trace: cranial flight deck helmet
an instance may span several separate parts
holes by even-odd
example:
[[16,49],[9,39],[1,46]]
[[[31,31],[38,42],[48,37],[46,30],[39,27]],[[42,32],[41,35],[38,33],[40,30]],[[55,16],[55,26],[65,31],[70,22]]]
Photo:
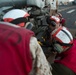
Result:
[[54,28],[56,25],[56,24],[60,23],[60,19],[58,17],[54,16],[48,16],[46,20],[47,24],[52,25]]
[[3,21],[7,22],[18,25],[22,27],[24,27],[27,21],[27,17],[31,16],[26,12],[24,10],[18,9],[13,9],[9,11],[3,16]]
[[73,37],[71,33],[70,33],[66,27],[60,27],[58,28],[53,31],[52,31],[51,35],[52,35],[53,42],[53,46],[58,53],[64,52],[65,51],[69,49],[69,47],[70,49],[73,44]]

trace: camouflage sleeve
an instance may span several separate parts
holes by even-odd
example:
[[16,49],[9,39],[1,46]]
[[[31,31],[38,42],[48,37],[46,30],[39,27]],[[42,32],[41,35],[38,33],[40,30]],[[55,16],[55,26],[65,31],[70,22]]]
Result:
[[32,37],[30,41],[30,49],[32,54],[33,60],[33,67],[31,72],[30,75],[52,75],[51,70],[52,70],[51,65],[50,66],[44,54],[42,49],[38,43],[36,38],[34,37]]

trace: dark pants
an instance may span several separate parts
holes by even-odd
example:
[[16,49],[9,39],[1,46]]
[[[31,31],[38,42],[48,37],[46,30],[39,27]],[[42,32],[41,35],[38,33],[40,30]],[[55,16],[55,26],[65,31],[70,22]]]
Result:
[[52,63],[54,64],[51,64],[53,69],[52,72],[53,75],[75,75],[75,73],[73,71],[61,64],[56,63]]

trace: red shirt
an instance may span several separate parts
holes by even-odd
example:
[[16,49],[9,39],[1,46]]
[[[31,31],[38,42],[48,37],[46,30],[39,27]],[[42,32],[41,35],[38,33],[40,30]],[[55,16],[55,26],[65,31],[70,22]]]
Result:
[[54,61],[64,65],[69,68],[74,72],[76,73],[76,39],[72,40],[74,41],[73,45],[71,49],[64,52],[59,55],[59,57],[62,59],[56,60]]
[[0,23],[0,75],[28,75],[32,68],[32,61],[31,54],[29,48],[30,37],[34,34],[34,33],[29,30],[23,29],[25,28],[20,28],[7,25],[3,24]]

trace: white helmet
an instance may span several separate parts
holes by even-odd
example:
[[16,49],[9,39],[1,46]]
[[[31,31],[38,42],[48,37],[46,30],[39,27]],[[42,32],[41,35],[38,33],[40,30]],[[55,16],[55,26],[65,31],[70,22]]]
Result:
[[3,16],[3,20],[6,22],[9,22],[17,25],[24,26],[27,20],[26,18],[31,15],[28,14],[28,13],[23,10],[19,9],[13,9],[9,11]]
[[66,27],[59,27],[59,28],[54,30],[51,35],[52,35],[53,40],[55,49],[58,48],[57,50],[59,53],[65,51],[70,48],[73,44],[73,39],[72,35],[68,30]]
[[48,16],[46,20],[47,24],[52,25],[54,27],[58,24],[60,23],[60,19],[58,17],[54,16]]
[[51,20],[55,21],[56,23],[60,23],[60,21],[59,17],[53,16],[51,16],[50,19]]

